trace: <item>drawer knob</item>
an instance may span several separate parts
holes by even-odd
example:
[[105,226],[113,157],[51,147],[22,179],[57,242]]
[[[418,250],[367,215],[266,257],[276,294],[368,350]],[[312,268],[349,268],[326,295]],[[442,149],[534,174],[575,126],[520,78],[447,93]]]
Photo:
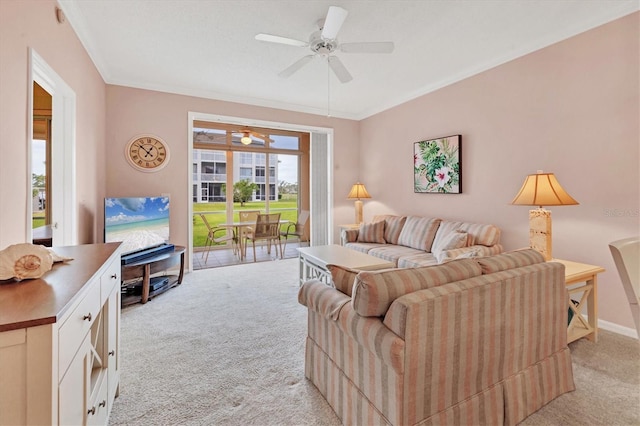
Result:
[[95,415],[96,408],[94,405],[92,408],[87,411],[87,414]]
[[109,357],[110,356],[114,356],[115,354],[115,350],[112,350],[108,352]]
[[106,400],[102,400],[104,401],[100,402],[98,406],[101,407],[106,407]]
[[86,314],[88,315],[83,316],[83,320],[91,321],[92,317],[91,313]]
[[117,279],[117,275],[115,272],[112,276],[111,274],[111,278],[113,279]]

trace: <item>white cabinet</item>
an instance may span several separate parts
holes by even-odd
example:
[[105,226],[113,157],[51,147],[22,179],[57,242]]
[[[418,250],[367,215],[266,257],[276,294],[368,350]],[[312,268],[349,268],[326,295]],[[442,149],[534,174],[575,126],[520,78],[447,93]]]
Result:
[[[67,263],[56,265],[41,279],[12,284],[10,291],[4,286],[0,287],[0,407],[0,425],[13,424],[107,425],[113,401],[118,394],[119,374],[120,278],[119,244],[110,243],[69,247],[53,248],[56,253],[75,259]],[[35,301],[33,305],[15,309],[10,307],[27,299]],[[25,390],[16,396],[16,389]]]

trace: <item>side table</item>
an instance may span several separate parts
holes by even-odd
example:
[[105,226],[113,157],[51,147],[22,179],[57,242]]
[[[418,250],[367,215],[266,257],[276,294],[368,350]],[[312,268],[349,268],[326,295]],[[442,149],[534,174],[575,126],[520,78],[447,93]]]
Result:
[[[552,261],[562,263],[565,267],[565,283],[570,296],[576,293],[582,293],[578,306],[571,301],[571,296],[568,303],[573,315],[567,330],[569,343],[581,338],[586,337],[593,342],[597,342],[598,331],[597,302],[597,275],[605,271],[603,267],[570,261],[557,259],[552,259]],[[583,314],[586,303],[586,307],[587,319]]]

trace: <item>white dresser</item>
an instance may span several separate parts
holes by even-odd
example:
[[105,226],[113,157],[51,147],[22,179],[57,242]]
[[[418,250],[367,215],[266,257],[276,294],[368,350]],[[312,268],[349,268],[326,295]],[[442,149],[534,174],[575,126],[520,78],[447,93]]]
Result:
[[120,266],[119,243],[106,243],[52,248],[57,254],[75,259],[64,263],[57,263],[40,279],[0,285],[0,425],[39,424],[64,425],[107,424],[113,401],[119,390]]

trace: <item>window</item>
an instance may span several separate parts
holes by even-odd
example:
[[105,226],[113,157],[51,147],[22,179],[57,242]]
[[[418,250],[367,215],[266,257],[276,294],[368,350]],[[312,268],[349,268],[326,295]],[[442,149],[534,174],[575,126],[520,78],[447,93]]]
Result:
[[299,136],[270,135],[273,141],[270,145],[271,148],[292,150],[299,150],[300,144],[300,140]]
[[240,180],[242,180],[246,179],[251,180],[253,176],[253,169],[249,167],[240,167],[239,172]]
[[246,165],[252,165],[253,163],[253,155],[254,154],[250,153],[241,152],[239,156],[240,158],[240,164],[241,166]]

